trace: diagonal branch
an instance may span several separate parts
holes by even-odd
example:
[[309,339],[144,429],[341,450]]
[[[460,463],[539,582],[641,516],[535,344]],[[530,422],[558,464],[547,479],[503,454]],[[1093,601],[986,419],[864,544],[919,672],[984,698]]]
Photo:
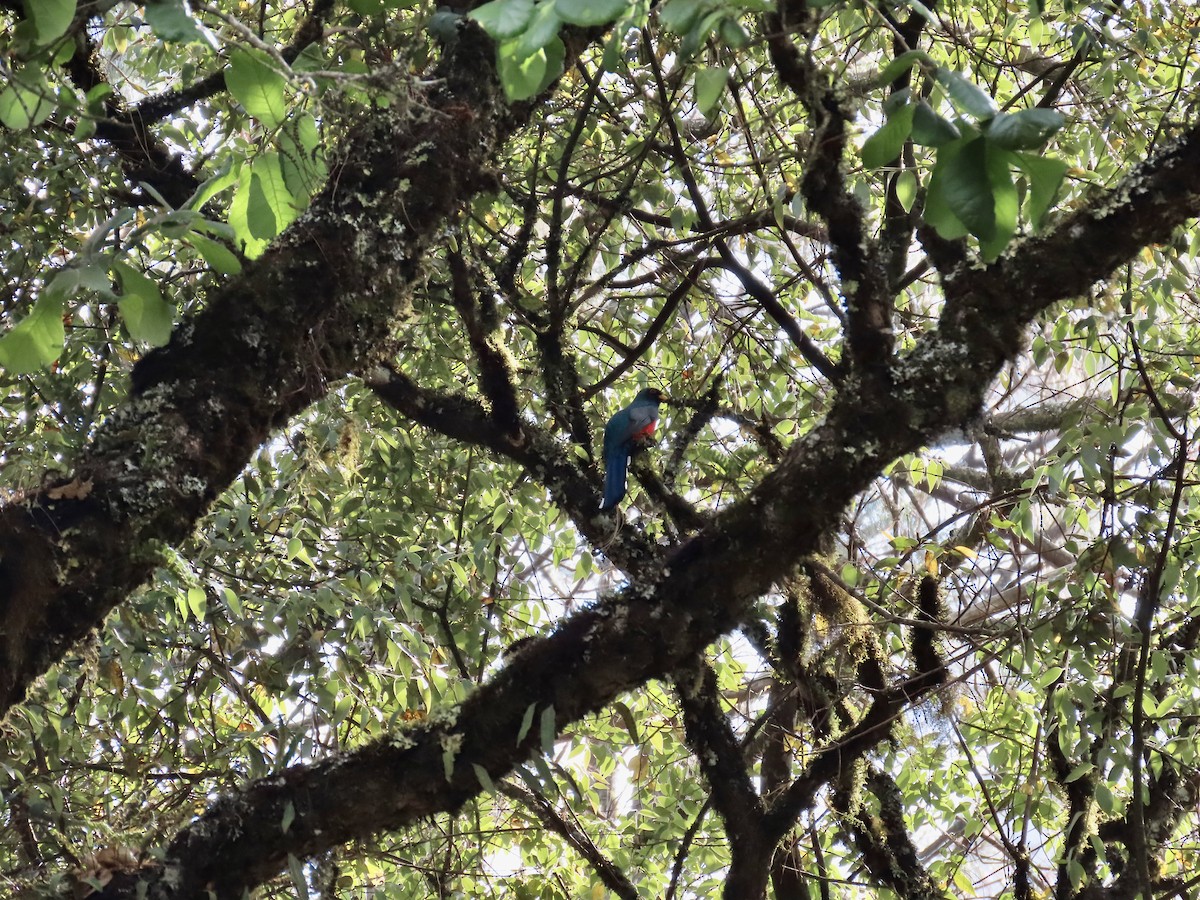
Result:
[[310,208],[262,257],[210,295],[206,309],[178,327],[169,345],[146,356],[134,369],[132,395],[99,430],[75,468],[75,483],[87,486],[64,494],[52,485],[0,511],[0,714],[22,698],[28,685],[150,575],[156,563],[154,546],[179,542],[272,431],[327,392],[329,383],[368,363],[385,341],[425,251],[448,216],[484,182],[480,173],[502,141],[528,117],[533,104],[508,108],[493,75],[493,46],[480,29],[468,26],[416,104],[376,114],[347,137],[348,153]]
[[583,392],[583,400],[589,399],[614,383],[640,359],[650,348],[674,315],[676,309],[696,284],[701,274],[707,269],[718,265],[715,261],[707,258],[694,263],[676,287],[671,292],[659,312],[646,330],[641,339],[610,372]]
[[892,776],[872,765],[867,767],[864,787],[876,797],[879,805],[878,814],[868,814],[859,802],[853,811],[844,812],[843,817],[848,823],[861,860],[874,879],[894,891],[901,900],[941,900],[946,896],[921,863],[917,849],[913,843],[905,820],[902,794]]
[[[726,240],[718,234],[714,236],[713,245],[717,250],[726,269],[739,280],[743,288],[776,323],[795,345],[806,361],[832,383],[837,383],[841,378],[842,372],[807,334],[770,288],[737,258]],[[648,49],[647,57],[655,76],[659,100],[671,139],[672,157],[686,186],[702,230],[711,234],[716,228],[683,146],[678,127],[673,116],[666,83],[655,53],[649,46],[649,37],[643,34],[643,40]]]
[[547,829],[559,835],[586,860],[602,883],[621,900],[637,900],[641,896],[636,887],[626,874],[598,848],[589,835],[575,822],[560,815],[546,798],[535,794],[510,782],[498,785],[498,791],[522,804]]
[[807,111],[814,131],[801,188],[808,206],[825,220],[847,310],[847,356],[852,365],[863,373],[882,373],[893,354],[892,297],[883,251],[867,230],[866,212],[846,184],[842,169],[847,143],[847,124],[851,117],[843,108],[837,91],[808,55],[802,54],[789,37],[792,33],[812,27],[809,13],[803,0],[779,0],[776,12],[766,16],[769,55],[783,82],[795,93]]

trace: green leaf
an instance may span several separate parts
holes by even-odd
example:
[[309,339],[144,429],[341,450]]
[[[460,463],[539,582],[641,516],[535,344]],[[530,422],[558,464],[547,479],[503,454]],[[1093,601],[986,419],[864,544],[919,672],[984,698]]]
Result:
[[905,212],[910,212],[915,201],[918,185],[917,175],[910,169],[906,169],[897,174],[895,185],[896,196]]
[[628,0],[556,0],[555,5],[558,16],[564,21],[578,26],[589,27],[604,25],[613,22],[629,11],[632,5]]
[[727,69],[719,67],[699,67],[696,72],[694,78],[694,89],[697,106],[703,115],[708,116],[718,105],[724,92],[729,76]]
[[932,59],[925,51],[915,50],[910,50],[902,53],[883,68],[873,81],[875,85],[880,86],[889,85],[904,73],[908,71],[916,64],[920,63],[931,66],[934,64]]
[[542,750],[546,755],[553,755],[556,732],[556,721],[554,705],[549,705],[542,712],[540,718],[540,738]]
[[700,19],[699,23],[691,28],[685,35],[680,44],[679,51],[683,58],[687,59],[695,55],[711,33],[726,18],[726,13],[719,9],[708,13]]
[[924,217],[944,239],[954,240],[965,236],[970,232],[950,208],[946,200],[943,188],[946,170],[951,160],[960,152],[967,140],[964,139],[938,148],[937,161],[932,172],[926,194],[924,209]]
[[558,793],[557,783],[553,772],[547,762],[545,757],[541,755],[536,755],[530,760],[537,772],[540,781],[547,789],[551,789],[553,793]]
[[158,219],[158,231],[165,237],[172,239],[179,239],[190,233],[194,222],[201,218],[199,213],[194,210],[183,209],[172,211]]
[[477,763],[473,763],[472,767],[481,786],[488,794],[496,795],[496,788],[494,783],[486,769]]
[[750,37],[739,21],[731,16],[726,16],[720,22],[718,33],[726,47],[736,50],[742,49],[750,43]]
[[1028,176],[1030,185],[1028,201],[1028,218],[1032,227],[1036,231],[1041,229],[1046,215],[1055,202],[1063,178],[1068,168],[1067,164],[1059,159],[1019,153],[1015,154],[1017,166]]
[[1053,110],[1037,108],[1030,108],[1011,114],[1001,113],[989,122],[985,132],[989,141],[1008,150],[1031,150],[1041,148],[1051,136],[1063,126],[1065,119],[1061,114]]
[[236,592],[227,586],[222,589],[225,602],[230,611],[239,619],[244,617],[244,610],[240,598]]
[[936,77],[946,90],[953,104],[962,111],[981,121],[989,119],[999,111],[996,103],[989,95],[954,69],[939,68]]
[[80,290],[91,290],[108,296],[112,294],[107,264],[101,264],[95,257],[81,256],[73,264],[55,272],[45,285],[42,293],[64,301],[69,300]]
[[545,46],[526,58],[518,60],[516,53],[516,41],[505,43],[498,50],[498,70],[506,96],[512,102],[527,99],[539,93],[561,73],[566,51],[561,41],[556,37]]
[[214,197],[231,186],[237,183],[239,172],[228,166],[207,179],[196,191],[183,206],[187,208],[199,210]]
[[612,705],[622,720],[623,724],[630,736],[632,742],[635,744],[639,743],[638,731],[636,720],[633,713],[627,705],[620,701],[614,701]]
[[144,3],[143,12],[144,19],[156,36],[167,42],[187,43],[201,41],[206,39],[198,23],[192,16],[183,0],[148,0]]
[[295,820],[296,812],[293,801],[288,800],[285,805],[281,820],[281,832],[286,834]]
[[234,230],[228,223],[202,219],[195,223],[194,228],[196,231],[211,235],[231,243],[236,242],[237,238]]
[[660,23],[669,30],[677,34],[682,34],[693,27],[701,14],[708,9],[708,0],[668,0],[657,8]]
[[945,163],[939,159],[935,172],[940,177],[942,194],[948,207],[973,235],[985,242],[995,236],[996,227],[995,204],[987,169],[986,142],[981,136],[969,139],[959,152]]
[[230,92],[250,114],[269,128],[275,128],[283,122],[288,112],[285,96],[286,80],[266,55],[256,50],[238,49],[231,54],[230,62],[224,73],[226,84]]
[[303,73],[321,71],[328,67],[327,63],[320,45],[316,43],[310,43],[304,47],[291,63],[292,72]]
[[306,206],[308,201],[324,182],[327,172],[327,168],[323,151],[321,147],[319,129],[315,119],[311,114],[305,113],[290,121],[280,133],[278,141],[285,182],[294,199]]
[[535,93],[540,93],[548,87],[563,74],[566,52],[565,46],[560,37],[554,37],[543,49],[547,62],[544,76]]
[[200,587],[190,587],[187,591],[187,602],[190,612],[197,621],[203,621],[205,615],[207,604],[205,592]]
[[294,854],[288,853],[288,869],[294,889],[294,893],[296,900],[309,900],[310,894],[309,894],[307,878],[305,876],[304,865]]
[[920,100],[915,106],[911,134],[914,143],[923,146],[939,147],[957,140],[963,135],[953,123],[936,113],[925,100]]
[[514,770],[525,784],[528,789],[538,797],[546,797],[545,785],[535,774],[531,772],[523,765],[517,765]]
[[540,50],[556,37],[562,25],[562,21],[555,12],[555,4],[551,2],[543,2],[538,5],[524,30],[516,42],[515,52],[519,59],[524,59]]
[[156,282],[122,262],[115,262],[112,267],[118,278],[122,292],[118,305],[123,320],[132,338],[155,346],[163,346],[168,342],[173,326],[174,308],[164,300]]
[[9,84],[0,94],[0,123],[14,130],[23,130],[42,123],[56,107],[56,100],[53,90],[47,81],[43,69],[29,68],[14,74]]
[[995,232],[991,239],[981,241],[981,252],[984,259],[989,261],[1000,255],[1011,240],[1017,229],[1020,199],[1011,174],[1012,167],[1016,162],[1015,154],[994,145],[986,140],[986,167],[994,205],[995,219]]
[[1064,667],[1056,665],[1048,667],[1044,670],[1035,678],[1034,683],[1041,689],[1046,689],[1061,677],[1065,671]]
[[912,104],[907,104],[895,110],[884,125],[865,141],[861,150],[864,167],[875,169],[890,164],[898,158],[911,131],[915,108]]
[[527,735],[531,727],[536,710],[536,704],[531,703],[525,711],[516,740],[516,744],[520,745]]
[[498,42],[514,37],[523,31],[535,11],[533,0],[492,0],[468,13],[474,19]]
[[231,275],[238,274],[242,268],[240,261],[234,253],[222,244],[193,232],[187,236],[187,240],[201,255],[214,271],[223,274]]
[[228,219],[246,256],[253,259],[260,255],[275,236],[295,218],[298,212],[284,179],[278,152],[263,153],[250,165],[243,164],[239,172],[238,186],[230,206]]
[[51,292],[43,291],[30,314],[0,339],[0,364],[11,373],[23,373],[34,372],[54,362],[61,354],[65,340],[65,330],[62,319],[63,309],[62,299]]
[[[256,236],[269,239],[279,234],[298,216],[300,211],[291,192],[287,186],[283,171],[280,153],[273,151],[268,151],[260,154],[252,164],[253,179],[251,200],[252,206],[260,199],[268,206],[273,222],[273,230],[269,231],[256,232]],[[261,219],[253,216],[250,221],[252,229],[257,223],[265,228],[267,217],[262,214]]]
[[33,23],[38,44],[43,45],[49,44],[64,34],[73,20],[76,10],[76,0],[25,0],[24,5],[27,18]]

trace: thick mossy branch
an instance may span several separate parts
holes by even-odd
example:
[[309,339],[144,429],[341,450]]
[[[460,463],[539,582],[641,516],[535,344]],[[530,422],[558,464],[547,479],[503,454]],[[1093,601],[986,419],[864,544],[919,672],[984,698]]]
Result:
[[945,682],[947,674],[944,662],[936,647],[939,616],[938,585],[934,579],[926,577],[919,588],[922,619],[930,625],[913,627],[911,639],[912,653],[916,668],[915,673],[876,693],[870,707],[852,727],[814,754],[803,772],[772,803],[767,814],[767,830],[774,840],[780,840],[792,826],[800,812],[811,807],[817,791],[854,767],[870,749],[888,738],[896,721],[903,711]]
[[720,694],[715,671],[707,663],[699,662],[675,673],[675,686],[683,716],[686,741],[711,787],[714,805],[724,821],[732,844],[737,845],[741,836],[754,835],[743,839],[758,841],[762,825],[763,805],[753,786],[742,745],[733,731],[721,707]]
[[921,862],[904,817],[903,797],[893,777],[871,765],[866,771],[859,789],[871,795],[871,800],[859,796],[851,797],[845,786],[833,795],[832,804],[839,813],[867,870],[876,882],[889,888],[902,900],[943,900],[945,893],[934,881]]
[[0,581],[9,587],[0,603],[0,714],[23,697],[26,687],[148,576],[154,565],[153,546],[178,542],[274,430],[327,392],[329,383],[369,363],[382,346],[420,267],[422,255],[446,219],[475,190],[481,170],[521,119],[504,104],[492,71],[492,44],[479,30],[467,28],[430,88],[375,114],[349,136],[340,162],[308,211],[264,255],[209,297],[205,310],[178,326],[169,345],[146,356],[133,371],[133,394],[102,427],[76,466],[74,476],[90,490],[75,499],[55,499],[51,488],[0,510],[0,533],[7,547],[23,547],[20,557],[8,550],[0,561]]

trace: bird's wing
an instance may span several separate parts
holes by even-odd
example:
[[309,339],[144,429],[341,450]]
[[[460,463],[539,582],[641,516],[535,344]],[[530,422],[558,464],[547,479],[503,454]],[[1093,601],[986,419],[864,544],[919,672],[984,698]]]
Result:
[[626,443],[629,439],[631,434],[630,413],[629,409],[622,409],[613,415],[606,424],[604,435],[604,451],[606,456],[614,452],[616,448]]

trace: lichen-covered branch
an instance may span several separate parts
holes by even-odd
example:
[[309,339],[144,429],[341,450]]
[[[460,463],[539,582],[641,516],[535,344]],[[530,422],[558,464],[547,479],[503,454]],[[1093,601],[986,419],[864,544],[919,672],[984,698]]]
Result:
[[723,820],[731,857],[724,893],[728,898],[752,898],[762,896],[768,879],[769,863],[774,847],[764,831],[764,806],[751,781],[743,747],[730,726],[721,707],[716,675],[712,668],[701,661],[675,672],[675,687],[683,714],[686,740],[709,784],[714,807]]
[[890,775],[874,766],[868,766],[862,788],[874,796],[877,810],[868,811],[864,798],[847,796],[849,790],[834,798],[865,867],[875,881],[888,887],[902,900],[942,900],[945,894],[921,863],[904,818],[903,798],[894,780]]
[[588,834],[577,823],[559,814],[547,798],[537,795],[510,782],[499,786],[498,791],[520,803],[547,828],[560,836],[585,860],[605,886],[622,900],[637,900],[641,896],[633,882],[612,860],[602,853]]
[[780,840],[793,825],[800,812],[811,807],[817,791],[858,762],[867,751],[888,737],[895,722],[902,711],[945,682],[946,669],[936,645],[937,623],[942,619],[936,581],[926,575],[918,589],[918,603],[922,622],[929,624],[913,627],[910,650],[916,669],[913,675],[877,692],[869,708],[851,728],[831,741],[814,755],[802,773],[784,790],[779,793],[767,811],[767,829],[775,841]]
[[309,209],[263,256],[211,295],[204,311],[178,326],[169,345],[146,356],[134,370],[132,395],[99,430],[70,477],[0,511],[0,713],[21,700],[27,686],[148,576],[156,563],[156,546],[179,542],[270,433],[327,391],[329,383],[368,364],[385,345],[388,331],[420,269],[422,255],[446,217],[479,187],[481,171],[499,145],[527,117],[530,107],[508,108],[492,72],[492,43],[476,28],[466,28],[431,85],[376,113],[348,136],[347,153]]
[[841,278],[841,289],[846,305],[846,359],[864,375],[879,376],[893,352],[892,293],[882,247],[868,232],[866,212],[846,183],[842,169],[847,146],[847,125],[850,118],[827,75],[793,43],[791,36],[795,31],[807,36],[814,24],[805,3],[794,0],[779,0],[776,11],[766,16],[769,52],[781,80],[794,92],[807,111],[813,133],[801,188],[808,204],[826,223],[833,259]]

